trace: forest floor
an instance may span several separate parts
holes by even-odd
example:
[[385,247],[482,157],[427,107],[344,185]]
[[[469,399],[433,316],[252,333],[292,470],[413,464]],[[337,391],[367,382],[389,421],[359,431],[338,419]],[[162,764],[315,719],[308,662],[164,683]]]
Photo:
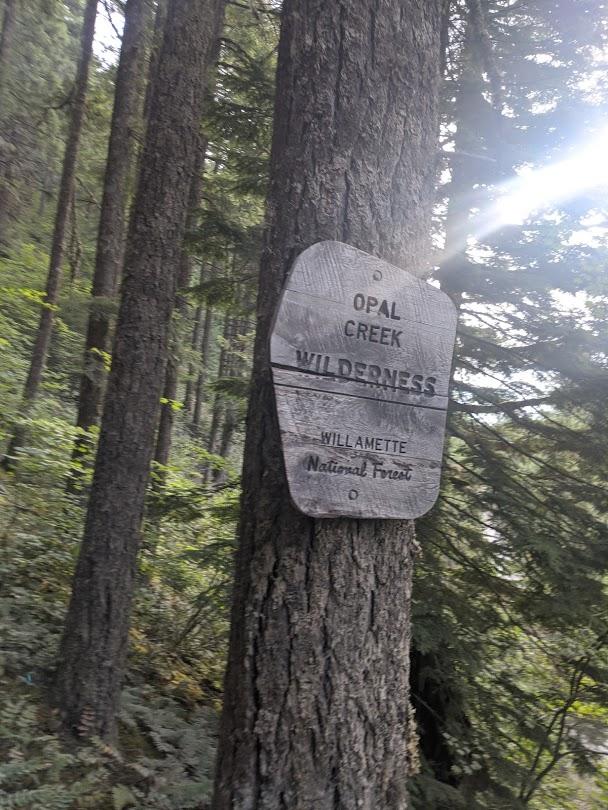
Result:
[[[188,558],[203,548],[194,542],[200,529],[200,513],[181,532],[181,543],[176,539],[175,524],[167,532],[158,516],[146,534],[139,575],[140,580],[132,633],[128,675],[122,701],[119,740],[112,746],[95,739],[77,746],[59,738],[57,714],[50,706],[49,694],[73,567],[78,547],[84,512],[81,502],[65,493],[42,453],[24,460],[17,476],[1,474],[0,483],[0,743],[0,808],[55,810],[93,808],[101,810],[203,808],[210,793],[225,626],[220,622],[196,625],[193,593],[206,594],[209,574]],[[160,567],[165,574],[164,582],[156,574]]]

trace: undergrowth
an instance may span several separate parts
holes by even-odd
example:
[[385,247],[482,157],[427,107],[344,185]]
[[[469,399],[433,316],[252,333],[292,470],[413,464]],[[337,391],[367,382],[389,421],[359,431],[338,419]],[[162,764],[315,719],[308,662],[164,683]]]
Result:
[[[60,737],[58,717],[48,697],[83,521],[83,500],[64,494],[64,469],[56,463],[59,445],[67,440],[61,431],[48,429],[46,442],[34,454],[26,448],[16,476],[2,475],[0,483],[0,810],[125,810],[132,807],[143,810],[204,809],[210,793],[215,746],[215,729],[228,621],[227,614],[229,572],[238,494],[235,484],[211,495],[174,476],[165,495],[150,506],[140,563],[138,591],[131,634],[131,654],[122,703],[119,740],[114,747],[97,740],[76,743]],[[38,413],[36,426],[52,417]]]

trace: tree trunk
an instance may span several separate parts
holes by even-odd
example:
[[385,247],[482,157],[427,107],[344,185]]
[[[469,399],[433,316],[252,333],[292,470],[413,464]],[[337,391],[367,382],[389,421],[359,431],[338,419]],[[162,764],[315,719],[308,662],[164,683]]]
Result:
[[120,307],[93,482],[81,548],[61,646],[55,693],[66,730],[112,739],[116,731],[116,714],[125,664],[132,597],[145,494],[153,451],[182,243],[185,230],[190,183],[184,181],[193,175],[204,92],[204,79],[210,51],[223,14],[224,0],[171,0],[168,13],[157,78],[153,94],[139,182],[128,234]]
[[[232,448],[232,443],[237,424],[237,416],[234,402],[227,399],[224,405],[223,414],[223,420],[218,450],[217,454],[227,461]],[[224,467],[214,469],[212,479],[215,485],[223,483],[228,477],[226,469]]]
[[[204,309],[202,303],[199,302],[196,308],[190,344],[191,351],[195,352],[200,349],[201,334],[203,327]],[[185,387],[183,405],[186,415],[190,417],[193,406],[194,382],[193,378],[194,370],[194,364],[191,359],[188,365],[187,377]],[[201,270],[201,279],[203,272],[202,267]]]
[[8,81],[8,69],[14,36],[18,0],[5,0],[4,11],[0,33],[0,103],[3,101]]
[[157,0],[154,27],[150,52],[148,75],[148,79],[146,87],[143,116],[146,122],[149,120],[150,108],[155,81],[158,74],[159,58],[164,34],[164,30],[167,17],[168,5],[168,0]]
[[242,514],[237,555],[230,644],[213,810],[337,810],[400,810],[407,806],[407,784],[412,752],[408,667],[414,529],[412,522],[344,519],[313,520],[297,512],[290,502],[284,473],[268,357],[268,337],[281,288],[296,255],[320,239],[339,239],[420,275],[426,268],[437,151],[441,0],[285,0],[281,35],[266,244],[261,266],[258,322],[244,464]]
[[[181,337],[178,326],[175,331],[167,361],[163,394],[163,402],[161,406],[154,461],[162,468],[168,465],[171,448],[179,378],[181,347]],[[186,228],[186,234],[193,232],[196,226],[202,186],[202,174],[206,145],[199,144],[190,190]],[[186,317],[188,310],[188,301],[179,292],[185,290],[190,284],[192,265],[190,253],[185,243],[182,247],[178,280],[178,295],[175,308],[179,317]],[[165,477],[162,469],[157,471],[155,482],[157,488],[162,488]]]
[[[204,326],[203,322],[205,310],[202,301],[199,301],[196,308],[191,341],[190,345],[192,352],[200,352],[201,338]],[[194,388],[194,381],[193,377],[194,371],[194,365],[192,361],[188,364],[188,373],[184,395],[184,410],[189,417],[193,408]],[[206,273],[205,263],[202,261],[199,272],[199,283],[201,286],[205,283]]]
[[99,424],[105,379],[106,358],[110,350],[111,320],[110,303],[115,295],[121,273],[124,249],[130,176],[135,152],[134,134],[137,127],[141,90],[141,80],[146,34],[151,19],[152,9],[151,0],[128,0],[125,9],[125,23],[115,88],[114,105],[108,150],[97,242],[96,260],[92,288],[92,297],[86,334],[83,372],[81,376],[76,425],[84,432],[76,441],[73,454],[74,461],[78,460],[91,444],[85,433]]
[[[64,156],[45,295],[33,348],[31,361],[23,393],[22,415],[26,415],[37,395],[48,352],[57,301],[59,296],[67,228],[80,138],[84,114],[98,0],[87,0],[81,37],[81,49],[74,90],[68,134]],[[16,451],[21,447],[25,437],[24,427],[20,426],[14,431],[2,466],[10,467]]]
[[[207,451],[210,453],[216,453],[223,411],[224,400],[224,396],[222,392],[217,390],[214,397],[208,436],[207,441]],[[222,333],[223,343],[220,350],[217,375],[217,380],[222,380],[226,375],[228,364],[228,349],[231,331],[231,317],[225,313]],[[203,481],[207,481],[211,473],[210,468],[206,467],[202,470],[203,476]]]
[[[466,275],[468,238],[471,234],[470,212],[474,204],[475,184],[484,180],[479,175],[479,160],[474,157],[482,152],[479,133],[478,110],[484,89],[483,70],[477,50],[471,22],[468,20],[461,57],[462,61],[454,112],[456,131],[454,138],[454,151],[450,156],[451,176],[447,209],[444,257],[439,275],[441,289],[449,295],[459,311],[461,306],[463,293],[462,280]],[[451,722],[466,728],[471,726],[464,709],[464,700],[457,683],[450,677],[442,678],[435,673],[449,672],[439,650],[420,650],[413,646],[411,656],[411,684],[421,751],[436,780],[456,788],[474,780],[457,774],[451,769],[457,764],[453,753],[447,744],[444,733]],[[482,773],[476,773],[474,782],[486,780],[487,772],[484,766]],[[448,426],[452,417],[452,409],[450,404]],[[451,375],[453,379],[455,368],[453,364]]]
[[197,376],[194,395],[194,404],[192,420],[192,425],[195,432],[200,434],[202,415],[202,409],[204,394],[204,387],[207,376],[210,355],[213,320],[213,310],[208,302],[205,308],[202,332],[202,341],[200,347],[200,368]]

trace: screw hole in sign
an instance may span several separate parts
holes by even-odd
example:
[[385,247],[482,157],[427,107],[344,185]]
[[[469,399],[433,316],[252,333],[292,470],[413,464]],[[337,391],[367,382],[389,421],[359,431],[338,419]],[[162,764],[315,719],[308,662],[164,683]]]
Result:
[[348,494],[349,499],[352,501],[357,499],[359,494],[357,490],[353,489],[351,489]]

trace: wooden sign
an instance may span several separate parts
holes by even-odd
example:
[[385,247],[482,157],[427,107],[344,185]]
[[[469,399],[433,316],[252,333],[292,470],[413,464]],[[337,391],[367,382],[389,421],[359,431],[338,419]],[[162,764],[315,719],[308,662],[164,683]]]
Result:
[[292,500],[301,511],[314,517],[415,518],[427,512],[436,500],[439,489],[450,374],[457,319],[456,311],[447,294],[402,270],[341,242],[325,241],[306,249],[295,261],[280,302],[271,339],[271,364],[288,482]]

